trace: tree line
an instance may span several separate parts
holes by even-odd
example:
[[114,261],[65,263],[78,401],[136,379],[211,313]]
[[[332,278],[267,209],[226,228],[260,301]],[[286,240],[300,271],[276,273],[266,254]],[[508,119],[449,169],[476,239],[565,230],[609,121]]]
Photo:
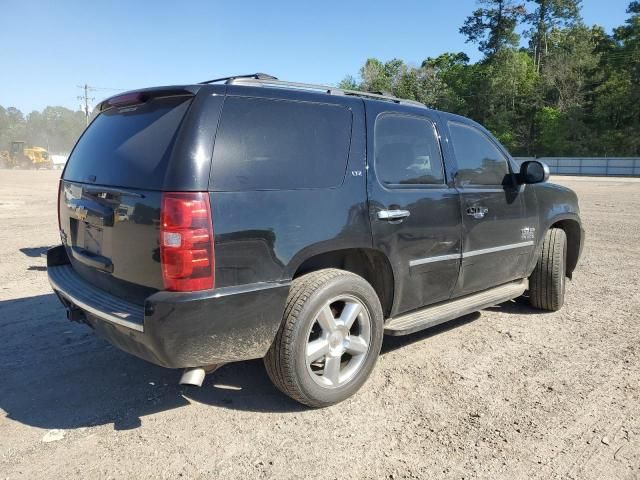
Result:
[[28,146],[35,146],[42,147],[53,153],[68,153],[84,129],[86,122],[84,113],[80,111],[75,111],[62,107],[47,107],[41,111],[34,111],[25,116],[19,109],[12,107],[7,108],[0,106],[0,151],[6,150],[12,141],[25,141]]
[[340,83],[340,87],[365,91],[391,93],[395,96],[419,101],[430,107],[467,116],[483,124],[516,156],[639,156],[640,149],[640,1],[632,1],[627,8],[628,19],[610,34],[598,25],[586,26],[581,17],[581,0],[477,0],[477,8],[468,16],[459,30],[468,42],[476,44],[484,57],[474,64],[463,52],[446,52],[426,59],[417,67],[397,58],[385,62],[370,57],[360,69],[359,77],[347,76]]

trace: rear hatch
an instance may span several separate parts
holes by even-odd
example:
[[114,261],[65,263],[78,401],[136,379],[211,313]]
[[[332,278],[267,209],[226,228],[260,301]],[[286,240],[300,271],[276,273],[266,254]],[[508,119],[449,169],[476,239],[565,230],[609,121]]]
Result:
[[174,148],[194,96],[185,92],[181,94],[154,93],[149,91],[116,97],[97,117],[83,134],[70,156],[60,184],[59,213],[61,237],[75,271],[88,282],[112,294],[141,305],[147,296],[163,287],[159,240],[162,193]]

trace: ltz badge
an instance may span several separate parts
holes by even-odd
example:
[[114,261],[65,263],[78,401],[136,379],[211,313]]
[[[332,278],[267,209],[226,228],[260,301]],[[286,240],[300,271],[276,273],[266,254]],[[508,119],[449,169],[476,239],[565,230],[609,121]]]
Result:
[[535,237],[535,231],[536,231],[535,227],[525,227],[521,229],[521,238],[524,240],[533,240]]

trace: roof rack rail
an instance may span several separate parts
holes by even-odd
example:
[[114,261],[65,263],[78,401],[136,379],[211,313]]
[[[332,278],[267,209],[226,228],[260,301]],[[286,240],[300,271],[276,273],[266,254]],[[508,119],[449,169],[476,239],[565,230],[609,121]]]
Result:
[[424,104],[415,100],[403,99],[391,95],[344,89],[325,85],[283,81],[271,76],[263,74],[255,74],[253,75],[247,75],[230,77],[220,80],[226,80],[226,84],[272,86],[282,88],[322,91],[331,95],[345,95],[362,97],[393,102],[399,104],[411,105],[426,108]]
[[258,73],[225,77],[200,82],[200,84],[206,84],[215,83],[223,81],[229,82],[235,79],[245,78],[252,79],[261,80],[263,79],[268,80],[278,80],[277,77],[267,74],[258,72]]

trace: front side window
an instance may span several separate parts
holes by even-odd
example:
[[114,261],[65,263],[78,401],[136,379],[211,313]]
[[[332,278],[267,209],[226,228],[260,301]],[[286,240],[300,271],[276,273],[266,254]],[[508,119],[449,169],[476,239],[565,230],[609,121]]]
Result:
[[503,185],[510,174],[507,159],[486,135],[472,126],[457,122],[448,122],[458,169],[456,176],[456,183],[461,186],[468,185]]
[[429,119],[397,114],[387,114],[381,116],[376,120],[375,131],[375,163],[376,173],[380,182],[387,186],[398,186],[440,184],[444,183],[443,163],[438,139],[434,124]]

